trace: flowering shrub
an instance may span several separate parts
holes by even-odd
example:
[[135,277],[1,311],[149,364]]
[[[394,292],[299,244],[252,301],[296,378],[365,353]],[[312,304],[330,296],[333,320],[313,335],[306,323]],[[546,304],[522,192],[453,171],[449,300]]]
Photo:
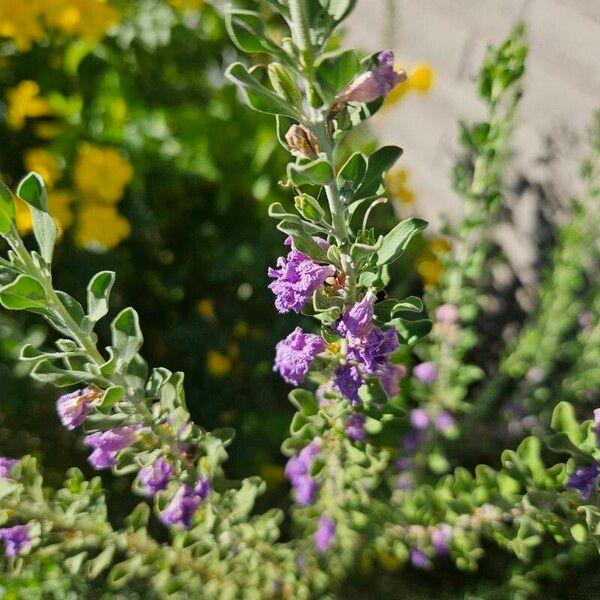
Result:
[[[293,202],[275,202],[268,208],[281,234],[282,255],[268,273],[276,311],[310,316],[318,326],[308,330],[308,319],[276,345],[274,369],[294,388],[289,396],[296,411],[281,450],[289,458],[284,472],[293,489],[293,538],[281,540],[282,511],[254,508],[266,485],[257,477],[231,481],[223,468],[234,432],[227,428],[208,430],[192,422],[186,405],[183,374],[161,367],[150,368],[140,353],[144,340],[136,310],[124,307],[111,321],[109,346],[98,346],[99,324],[109,313],[115,273],[101,270],[87,284],[85,306],[53,284],[52,264],[58,228],[49,211],[44,178],[32,171],[13,192],[0,186],[0,231],[9,248],[0,263],[2,307],[41,315],[60,335],[52,352],[24,343],[20,353],[36,380],[69,389],[55,400],[58,417],[65,428],[82,432],[91,467],[131,478],[133,492],[145,498],[120,526],[109,521],[100,478],[87,479],[74,468],[61,489],[45,488],[35,458],[5,457],[0,462],[0,535],[6,552],[4,587],[18,596],[33,588],[41,595],[150,594],[158,597],[275,598],[329,597],[347,586],[352,592],[357,566],[367,571],[375,562],[392,571],[407,563],[417,570],[433,569],[449,557],[460,570],[473,571],[500,547],[508,564],[500,592],[524,598],[535,593],[539,585],[597,554],[600,416],[588,405],[598,391],[580,377],[591,370],[597,346],[597,232],[600,164],[600,121],[592,139],[592,154],[584,172],[587,187],[558,243],[547,284],[551,290],[556,272],[567,272],[557,294],[542,291],[539,311],[489,374],[476,362],[482,288],[493,251],[488,232],[502,205],[502,175],[527,52],[520,28],[500,48],[489,50],[478,79],[479,91],[489,110],[486,122],[462,126],[461,137],[472,159],[456,167],[454,184],[465,200],[465,217],[453,235],[453,251],[441,256],[440,286],[428,290],[424,302],[418,297],[393,298],[388,294],[395,268],[428,224],[412,217],[379,234],[372,225],[373,211],[385,199],[385,176],[403,153],[397,146],[382,147],[368,155],[357,152],[339,165],[340,144],[352,129],[373,115],[406,74],[396,70],[389,51],[362,58],[353,50],[329,50],[330,37],[352,8],[353,0],[267,2],[289,27],[289,34],[277,43],[269,37],[259,13],[230,8],[226,16],[227,29],[239,50],[270,56],[267,67],[250,69],[238,61],[229,67],[226,76],[240,88],[250,108],[276,116],[277,138],[292,157],[282,184],[294,192]],[[473,459],[461,455],[478,437],[500,435],[488,417],[500,400],[521,399],[520,409],[539,418],[537,434],[509,442],[509,449],[472,469]],[[563,392],[593,418],[579,422],[572,404],[538,394],[557,361],[570,369]],[[579,336],[582,360],[565,360],[540,344],[557,346],[580,320],[585,324]],[[37,248],[29,250],[17,230],[15,196],[28,205]],[[576,293],[587,313],[556,312]],[[91,191],[108,202],[114,195],[110,187]],[[537,368],[540,376],[522,379],[519,370]],[[576,248],[582,259],[575,263],[566,257]],[[542,439],[555,454],[542,452]],[[369,591],[378,597],[378,582]]]

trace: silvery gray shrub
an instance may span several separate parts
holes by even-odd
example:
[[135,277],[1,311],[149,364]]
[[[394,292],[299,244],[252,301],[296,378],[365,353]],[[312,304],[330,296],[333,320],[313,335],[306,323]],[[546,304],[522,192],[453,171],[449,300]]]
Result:
[[[63,489],[46,489],[34,457],[0,458],[0,538],[5,549],[3,587],[15,597],[78,597],[99,589],[108,594],[146,593],[151,597],[262,598],[331,597],[358,566],[376,563],[393,570],[408,562],[416,569],[432,569],[447,556],[461,569],[474,570],[485,557],[484,544],[495,543],[527,567],[512,576],[511,592],[522,598],[535,593],[545,562],[535,557],[539,547],[553,547],[563,570],[582,552],[594,555],[600,542],[599,465],[600,413],[588,404],[598,378],[598,211],[593,208],[600,195],[600,121],[592,137],[592,151],[583,173],[588,188],[560,233],[537,309],[492,373],[472,363],[482,311],[482,286],[493,250],[489,233],[503,202],[502,178],[528,50],[520,27],[499,47],[489,49],[476,83],[488,114],[483,122],[461,125],[461,140],[469,158],[454,169],[454,184],[464,201],[465,215],[457,228],[446,231],[454,240],[453,252],[444,256],[444,280],[425,297],[387,298],[392,268],[428,224],[413,217],[380,234],[369,224],[372,211],[386,196],[385,175],[402,155],[402,148],[388,145],[367,155],[357,151],[340,165],[340,146],[352,130],[375,114],[395,85],[406,79],[387,50],[363,58],[355,50],[333,48],[332,35],[354,7],[354,0],[264,0],[264,4],[287,24],[289,35],[277,42],[269,37],[262,13],[229,7],[225,19],[232,40],[241,51],[268,57],[269,63],[253,68],[235,62],[226,76],[239,87],[250,108],[274,115],[278,140],[291,154],[283,184],[290,189],[290,206],[274,203],[268,210],[282,234],[282,258],[268,270],[276,309],[314,318],[312,330],[297,328],[276,346],[274,367],[293,388],[289,397],[296,411],[281,449],[288,458],[286,475],[292,487],[294,538],[280,542],[281,510],[256,513],[255,500],[266,488],[258,476],[231,482],[223,467],[234,432],[227,429],[208,431],[191,421],[185,404],[184,373],[149,367],[141,355],[143,337],[135,310],[127,307],[111,320],[111,346],[99,348],[95,325],[108,315],[115,273],[101,271],[88,283],[85,304],[53,286],[51,265],[57,229],[48,211],[44,183],[37,173],[27,174],[14,193],[30,206],[37,248],[28,250],[16,230],[13,192],[0,186],[0,231],[9,248],[0,262],[0,302],[5,309],[33,312],[48,321],[59,336],[51,353],[24,344],[21,354],[35,379],[66,389],[57,399],[58,419],[90,448],[89,464],[132,479],[132,491],[143,498],[121,529],[110,525],[100,478],[87,481],[77,469],[69,471]],[[473,470],[462,465],[457,447],[472,445],[503,402],[516,399],[523,413],[538,416],[541,432],[500,453],[498,469],[482,463]],[[553,374],[561,342],[577,328],[578,358],[563,381],[562,396],[549,398],[542,393]],[[150,533],[160,527],[169,534],[166,542]],[[580,404],[583,423],[565,399]]]

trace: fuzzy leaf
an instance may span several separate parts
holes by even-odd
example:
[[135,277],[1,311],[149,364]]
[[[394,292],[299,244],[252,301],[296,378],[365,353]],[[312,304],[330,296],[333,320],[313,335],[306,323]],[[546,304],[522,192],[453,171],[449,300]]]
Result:
[[41,254],[46,263],[50,264],[52,260],[54,245],[56,241],[58,231],[57,226],[48,211],[45,186],[42,177],[35,172],[31,172],[21,181],[16,192],[29,206],[32,217],[34,234],[39,246]]
[[420,232],[427,227],[428,223],[426,221],[416,218],[409,218],[399,223],[384,237],[382,245],[377,255],[377,264],[381,266],[395,261],[403,254],[411,240]]
[[89,318],[95,323],[108,313],[109,305],[109,299],[111,290],[115,281],[115,273],[110,271],[103,271],[96,274],[90,281],[87,287],[87,305]]

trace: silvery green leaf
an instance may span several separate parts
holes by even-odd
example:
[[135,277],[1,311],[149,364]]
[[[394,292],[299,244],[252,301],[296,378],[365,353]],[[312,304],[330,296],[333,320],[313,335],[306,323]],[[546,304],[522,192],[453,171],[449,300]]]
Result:
[[0,288],[0,303],[6,308],[12,310],[39,309],[44,309],[46,305],[46,296],[43,288],[40,282],[36,279],[28,275],[21,274],[11,283]]
[[87,287],[87,305],[89,318],[95,323],[108,313],[109,305],[109,299],[112,288],[115,281],[115,273],[110,271],[103,271],[96,274],[90,281]]
[[416,218],[411,218],[403,221],[397,225],[387,234],[384,237],[382,245],[377,254],[377,264],[381,266],[395,261],[403,254],[411,240],[419,233],[429,225],[426,221]]
[[331,182],[333,175],[330,164],[325,157],[321,157],[314,160],[309,161],[301,159],[296,163],[289,163],[287,169],[287,175],[289,180],[296,186],[301,186],[306,184],[311,185],[325,185]]
[[41,254],[47,265],[51,263],[58,231],[57,226],[48,211],[45,186],[42,177],[34,172],[30,172],[20,183],[17,190],[18,196],[24,200],[29,206],[32,217],[34,234],[39,246]]
[[326,102],[330,102],[358,75],[361,70],[361,66],[359,58],[354,50],[337,50],[321,56],[315,65],[317,82],[324,98]]
[[46,383],[51,383],[58,387],[70,386],[74,384],[81,383],[98,384],[98,377],[89,372],[61,369],[48,360],[44,359],[35,365],[31,372],[31,377],[38,381]]
[[282,115],[297,119],[297,114],[294,108],[287,102],[276,94],[272,92],[261,83],[240,63],[234,63],[226,70],[226,77],[237,85],[243,92],[250,107],[257,111],[277,115]]
[[403,153],[403,149],[395,146],[384,146],[376,151],[367,158],[367,169],[359,187],[356,191],[354,196],[354,200],[359,200],[382,194],[385,190],[383,182],[383,178],[387,172],[394,164]]
[[139,323],[139,317],[134,309],[129,307],[122,310],[116,317],[111,324],[112,340],[112,347],[114,348],[117,359],[117,363],[121,365],[128,365],[136,355],[140,349],[143,343],[143,338]]
[[0,183],[0,234],[5,234],[10,230],[15,218],[15,210],[14,199],[12,193],[8,187],[7,188],[1,180]]

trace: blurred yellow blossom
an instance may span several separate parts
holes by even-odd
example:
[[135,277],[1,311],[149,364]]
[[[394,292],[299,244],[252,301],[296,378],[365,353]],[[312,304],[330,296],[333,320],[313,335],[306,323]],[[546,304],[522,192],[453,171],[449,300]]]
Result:
[[122,197],[125,188],[133,176],[133,169],[130,163],[114,148],[96,146],[86,143],[79,146],[78,153],[73,172],[74,181],[77,188],[81,193],[85,200],[110,203],[118,202]]
[[109,28],[120,21],[120,12],[105,0],[44,0],[44,7],[45,17],[49,25],[57,28],[67,33],[92,41],[97,41],[102,39]]
[[24,164],[27,170],[37,172],[43,179],[48,189],[52,188],[61,175],[61,170],[58,159],[55,155],[43,148],[33,148],[26,151],[24,155]]
[[204,4],[204,0],[169,0],[169,3],[175,8],[181,10],[200,10]]
[[[74,200],[73,193],[67,190],[48,190],[48,209],[58,226],[60,234],[72,225],[74,217],[71,206]],[[20,234],[25,235],[31,232],[33,228],[31,214],[28,206],[22,199],[16,198],[16,223]]]
[[386,98],[385,104],[390,105],[395,103],[402,99],[407,93],[413,91],[419,93],[427,93],[433,86],[435,79],[435,71],[433,67],[425,63],[421,63],[414,66],[409,72],[408,79],[395,87]]
[[44,140],[52,139],[58,135],[63,131],[64,127],[61,123],[55,122],[42,122],[44,121],[34,124],[34,132],[36,136]]
[[386,179],[387,189],[392,197],[406,204],[412,204],[415,200],[415,195],[414,191],[408,182],[409,178],[409,173],[406,169],[398,168],[388,173]]
[[281,465],[265,464],[260,467],[259,475],[265,482],[270,490],[280,487],[285,481],[284,469]]
[[227,356],[215,350],[212,350],[207,353],[206,360],[206,369],[213,377],[222,377],[228,374],[232,368],[232,360]]
[[114,206],[92,202],[84,204],[79,214],[75,241],[81,247],[99,247],[110,249],[116,246],[130,235],[131,228],[127,219],[120,215]]
[[217,319],[214,308],[214,301],[209,298],[198,301],[197,305],[197,309],[201,316],[207,321],[212,323],[216,321]]
[[451,244],[443,238],[434,238],[428,242],[428,246],[421,258],[417,263],[417,271],[420,274],[425,285],[436,286],[441,282],[444,270],[440,255],[451,251]]
[[403,564],[393,555],[383,550],[377,550],[376,552],[378,561],[382,567],[386,570],[391,572],[399,569]]
[[45,116],[53,114],[53,109],[45,99],[39,95],[41,90],[35,81],[25,80],[20,82],[17,86],[9,89],[6,94],[8,106],[7,115],[7,122],[10,127],[14,129],[20,129],[24,126],[26,118]]
[[410,72],[408,82],[411,89],[420,92],[428,92],[433,85],[435,78],[435,70],[429,64],[417,64]]
[[73,192],[68,190],[50,190],[48,193],[48,207],[52,216],[56,221],[61,232],[67,229],[72,225],[74,218],[73,212],[71,206],[75,199]]
[[11,38],[19,51],[28,51],[34,42],[38,41],[44,37],[44,31],[40,18],[43,11],[43,0],[0,0],[0,36]]

